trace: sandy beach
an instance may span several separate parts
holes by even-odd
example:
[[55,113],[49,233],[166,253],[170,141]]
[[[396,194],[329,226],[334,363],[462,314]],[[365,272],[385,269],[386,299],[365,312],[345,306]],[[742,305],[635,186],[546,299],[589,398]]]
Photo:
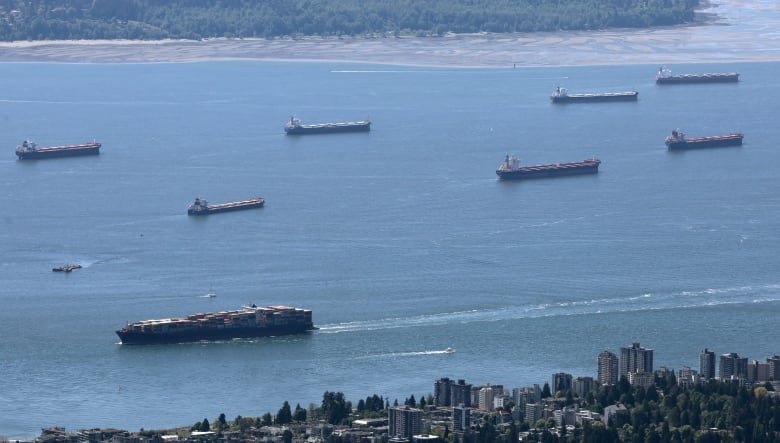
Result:
[[356,62],[401,65],[449,67],[511,67],[634,64],[724,63],[780,60],[780,3],[775,0],[712,0],[709,5],[697,12],[697,23],[690,25],[663,28],[573,32],[459,35],[450,35],[441,37],[329,38],[312,37],[300,39],[216,39],[197,41],[132,41],[126,40],[94,41],[50,41],[0,42],[0,62],[131,63],[194,62],[216,60],[263,60]]

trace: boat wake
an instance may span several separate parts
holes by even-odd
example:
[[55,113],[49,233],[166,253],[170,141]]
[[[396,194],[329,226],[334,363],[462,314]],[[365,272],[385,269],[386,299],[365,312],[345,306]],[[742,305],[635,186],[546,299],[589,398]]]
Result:
[[619,312],[632,312],[652,310],[679,309],[690,309],[726,305],[737,305],[776,302],[780,300],[780,284],[772,284],[757,286],[745,286],[662,293],[645,293],[624,297],[605,298],[512,306],[493,309],[480,309],[405,317],[399,317],[319,325],[319,333],[325,334],[434,326],[513,320],[532,318],[561,317],[579,315],[595,315]]
[[375,354],[357,357],[354,359],[365,359],[386,358],[409,357],[425,356],[438,355],[443,355],[450,354],[454,352],[451,348],[447,348],[442,350],[419,351],[399,352],[387,353]]

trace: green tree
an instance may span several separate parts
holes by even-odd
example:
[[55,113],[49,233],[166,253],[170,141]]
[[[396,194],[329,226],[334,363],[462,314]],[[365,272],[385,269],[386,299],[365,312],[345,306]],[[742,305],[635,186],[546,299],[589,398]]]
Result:
[[289,423],[292,421],[292,414],[290,406],[288,401],[284,401],[283,405],[278,412],[276,418],[276,423],[281,425]]
[[307,411],[300,406],[300,404],[297,404],[296,407],[293,417],[294,420],[300,422],[305,422],[307,419]]

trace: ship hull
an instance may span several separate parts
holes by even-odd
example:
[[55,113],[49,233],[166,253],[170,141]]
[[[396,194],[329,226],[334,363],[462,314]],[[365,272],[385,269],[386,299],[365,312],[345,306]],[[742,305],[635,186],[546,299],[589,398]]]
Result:
[[260,201],[262,202],[257,202],[241,204],[232,204],[218,205],[208,206],[208,208],[204,210],[198,210],[188,209],[188,215],[204,215],[235,211],[258,208],[262,208],[264,205],[264,201]]
[[571,94],[563,96],[552,96],[551,99],[553,103],[558,103],[562,104],[571,103],[596,102],[634,101],[637,101],[639,93],[633,92],[631,93],[622,93],[600,94]]
[[33,159],[40,159],[55,158],[80,156],[97,155],[99,154],[100,145],[95,146],[81,147],[44,148],[40,148],[36,150],[23,152],[17,150],[16,154],[20,160]]
[[497,170],[496,173],[499,179],[504,180],[518,180],[544,178],[566,176],[590,174],[594,174],[598,173],[599,164],[591,164],[586,165],[564,166],[553,166],[545,165],[537,167],[530,167],[507,171],[505,170]]
[[738,82],[739,78],[739,74],[733,73],[727,74],[703,74],[699,75],[695,74],[685,75],[679,75],[667,77],[661,77],[656,79],[656,84],[682,84],[705,83],[727,83]]
[[139,332],[120,330],[116,331],[122,343],[128,345],[167,344],[206,341],[221,341],[235,339],[290,335],[306,333],[315,329],[313,325],[294,325],[296,326],[254,327],[229,327],[184,331],[172,333],[157,333]]
[[366,123],[355,123],[314,125],[303,125],[291,127],[285,127],[285,131],[287,135],[325,134],[332,133],[366,132],[370,131],[370,122]]
[[683,141],[665,142],[669,150],[684,150],[706,148],[722,147],[741,146],[743,142],[743,136],[727,136],[725,137],[708,137],[696,139],[688,139]]

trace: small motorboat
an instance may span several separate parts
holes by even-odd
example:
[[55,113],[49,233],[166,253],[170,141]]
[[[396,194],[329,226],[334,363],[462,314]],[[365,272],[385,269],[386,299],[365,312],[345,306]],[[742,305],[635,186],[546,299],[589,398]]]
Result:
[[66,264],[52,269],[53,272],[70,272],[76,269],[79,269],[83,267],[79,264],[76,264],[72,263],[70,264]]
[[447,354],[450,354],[455,352],[456,351],[453,348],[449,347],[446,348],[445,348],[443,352]]

